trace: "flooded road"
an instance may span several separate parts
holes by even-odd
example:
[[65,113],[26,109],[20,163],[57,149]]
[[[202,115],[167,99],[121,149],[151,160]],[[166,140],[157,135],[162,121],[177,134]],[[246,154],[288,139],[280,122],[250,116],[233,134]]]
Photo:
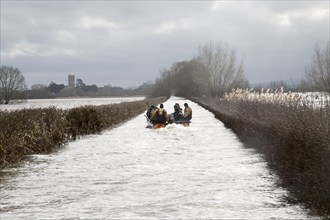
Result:
[[193,111],[193,119],[190,127],[183,127],[179,125],[171,125],[165,128],[154,130],[145,128],[146,122],[143,114],[116,128],[72,142],[59,151],[50,155],[35,155],[33,160],[17,170],[6,170],[14,174],[1,176],[1,181],[0,220],[7,219],[159,219],[163,218],[174,219],[208,219],[212,218],[223,219],[300,219],[307,218],[306,211],[300,207],[286,204],[283,199],[287,192],[276,186],[276,177],[266,168],[266,164],[262,157],[251,149],[245,149],[232,131],[228,129],[209,112],[192,102],[177,98],[172,98],[163,104],[169,112],[173,112],[173,106],[177,101],[182,106],[187,101]]

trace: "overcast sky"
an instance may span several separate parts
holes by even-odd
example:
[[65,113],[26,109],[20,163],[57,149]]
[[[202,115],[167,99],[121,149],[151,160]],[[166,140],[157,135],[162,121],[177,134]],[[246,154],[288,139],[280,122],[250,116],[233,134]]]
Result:
[[235,48],[239,57],[244,57],[245,69],[245,77],[252,83],[279,80],[299,79],[303,77],[304,69],[311,61],[315,44],[324,47],[329,40],[329,1],[185,1],[37,1],[1,1],[1,65],[18,67],[24,75],[28,86],[40,83],[48,85],[51,81],[67,85],[67,74],[73,74],[88,84],[120,86],[124,87],[137,86],[147,81],[154,81],[159,75],[159,69],[170,68],[174,62],[191,60],[197,54],[197,48],[211,40],[215,42],[225,42]]

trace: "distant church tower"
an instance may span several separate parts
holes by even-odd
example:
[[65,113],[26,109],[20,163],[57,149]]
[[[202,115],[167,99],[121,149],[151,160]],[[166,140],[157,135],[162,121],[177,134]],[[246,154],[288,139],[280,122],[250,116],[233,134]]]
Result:
[[68,75],[68,86],[71,87],[75,87],[75,75]]

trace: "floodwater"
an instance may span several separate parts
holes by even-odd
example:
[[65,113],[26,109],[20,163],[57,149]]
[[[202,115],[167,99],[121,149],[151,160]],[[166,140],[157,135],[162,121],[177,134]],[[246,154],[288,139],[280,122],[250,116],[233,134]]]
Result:
[[193,119],[190,127],[183,127],[179,125],[172,125],[157,130],[145,128],[146,122],[143,114],[111,130],[105,131],[101,134],[88,136],[68,144],[61,150],[49,155],[34,155],[30,162],[19,168],[6,170],[7,175],[2,175],[0,181],[1,196],[0,205],[0,219],[157,219],[279,219],[305,219],[309,217],[301,206],[286,204],[284,199],[287,194],[285,190],[276,186],[277,177],[268,170],[262,157],[251,149],[244,148],[233,132],[228,129],[209,112],[191,101],[173,97],[164,104],[170,113],[177,101],[182,107],[185,101],[193,108]]
[[0,105],[0,110],[6,110],[10,111],[13,110],[17,110],[25,108],[41,108],[54,107],[62,109],[68,109],[81,106],[88,105],[97,105],[114,104],[118,103],[125,102],[137,101],[145,99],[145,97],[110,97],[106,98],[67,98],[45,99],[33,99],[23,100],[22,102],[14,103],[7,105]]

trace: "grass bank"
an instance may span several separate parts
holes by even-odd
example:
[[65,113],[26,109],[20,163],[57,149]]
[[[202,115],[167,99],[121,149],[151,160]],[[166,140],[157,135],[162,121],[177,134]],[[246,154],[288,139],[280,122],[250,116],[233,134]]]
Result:
[[233,99],[235,100],[221,100],[217,98],[210,99],[206,98],[191,98],[195,102],[214,113],[216,118],[221,120],[225,126],[233,130],[247,147],[253,147],[263,154],[270,168],[274,170],[280,178],[280,184],[288,189],[291,195],[292,202],[298,202],[303,204],[313,212],[326,218],[330,218],[330,132],[329,128],[330,122],[330,114],[329,103],[321,108],[315,108],[297,103],[293,104],[285,104],[278,102],[259,102],[255,100]]
[[151,104],[156,105],[166,100],[165,96],[160,98],[146,99],[141,101],[127,102],[116,104],[96,106],[86,106],[65,110],[57,109],[53,107],[49,108],[27,109],[12,111],[0,111],[0,169],[13,166],[22,161],[28,156],[32,154],[47,154],[62,146],[69,141],[74,140],[84,135],[98,133],[105,129],[110,128],[126,121],[144,112]]

